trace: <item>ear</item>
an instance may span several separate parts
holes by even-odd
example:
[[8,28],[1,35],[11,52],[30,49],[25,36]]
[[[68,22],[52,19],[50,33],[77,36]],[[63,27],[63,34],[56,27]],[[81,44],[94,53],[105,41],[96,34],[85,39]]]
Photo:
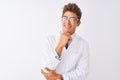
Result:
[[81,21],[78,21],[77,24],[77,28],[81,23]]

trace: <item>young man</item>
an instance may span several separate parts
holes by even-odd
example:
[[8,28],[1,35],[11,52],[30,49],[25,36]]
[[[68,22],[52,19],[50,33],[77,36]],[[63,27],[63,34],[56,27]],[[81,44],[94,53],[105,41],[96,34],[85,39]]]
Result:
[[85,80],[86,76],[88,72],[89,56],[88,43],[84,40],[78,35],[75,32],[76,28],[80,25],[81,21],[80,21],[82,13],[81,12],[80,8],[74,3],[68,3],[68,4],[64,6],[63,10],[61,23],[62,25],[62,31],[57,35],[53,35],[48,37],[47,42],[45,45],[46,46],[45,49],[46,49],[44,54],[46,54],[46,57],[44,59],[44,69],[41,69],[41,73],[45,79],[46,80]]

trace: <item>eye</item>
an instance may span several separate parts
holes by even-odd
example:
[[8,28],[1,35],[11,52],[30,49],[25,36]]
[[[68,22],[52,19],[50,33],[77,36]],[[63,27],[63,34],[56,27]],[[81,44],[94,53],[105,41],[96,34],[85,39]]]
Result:
[[80,20],[79,19],[74,17],[70,17],[69,21],[70,20],[71,22],[75,22]]
[[68,19],[67,18],[66,16],[62,16],[62,19],[63,21]]
[[78,19],[74,17],[67,18],[69,17],[65,16],[62,16],[62,21],[65,21],[69,20],[70,22],[74,22],[78,21]]
[[70,19],[71,22],[75,22],[76,20],[76,18],[72,17]]

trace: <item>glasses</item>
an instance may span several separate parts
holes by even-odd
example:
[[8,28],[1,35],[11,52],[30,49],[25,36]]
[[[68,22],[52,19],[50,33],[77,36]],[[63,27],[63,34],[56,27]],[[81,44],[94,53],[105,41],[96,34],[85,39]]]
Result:
[[62,21],[67,21],[68,20],[73,23],[77,21],[79,21],[79,19],[74,17],[70,17],[69,20],[67,16],[62,16]]

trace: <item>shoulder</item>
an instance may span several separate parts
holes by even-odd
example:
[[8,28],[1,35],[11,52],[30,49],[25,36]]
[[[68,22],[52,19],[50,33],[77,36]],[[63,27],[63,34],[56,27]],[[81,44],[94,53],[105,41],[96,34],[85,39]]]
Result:
[[75,38],[82,44],[86,46],[90,46],[89,45],[88,41],[81,37],[80,35],[76,34],[76,37]]

